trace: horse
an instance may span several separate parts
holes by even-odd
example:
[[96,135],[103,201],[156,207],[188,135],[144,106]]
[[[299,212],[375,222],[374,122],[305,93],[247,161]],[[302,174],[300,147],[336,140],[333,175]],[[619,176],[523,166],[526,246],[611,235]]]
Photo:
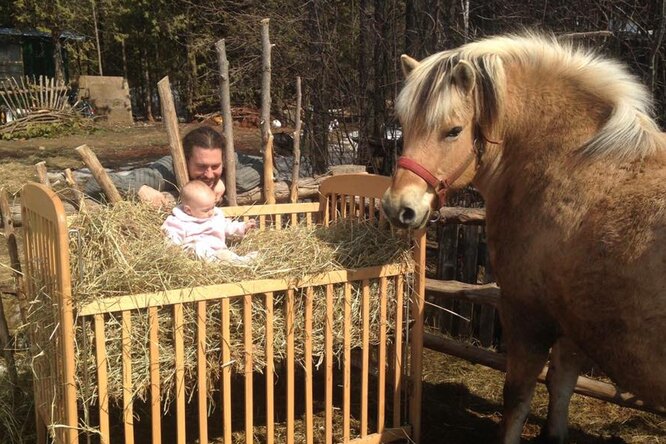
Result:
[[502,443],[518,443],[539,374],[551,355],[546,383],[549,393],[548,416],[541,434],[546,442],[562,443],[568,440],[568,406],[581,366],[590,358],[619,386],[655,406],[666,406],[666,139],[653,119],[650,95],[623,64],[544,34],[528,32],[487,38],[429,56],[420,62],[404,54],[400,59],[406,80],[394,107],[403,127],[404,150],[381,204],[391,224],[403,228],[424,228],[433,210],[444,204],[448,192],[472,183],[485,198],[486,224],[491,264],[501,291],[500,316],[507,347],[507,358],[500,437]]

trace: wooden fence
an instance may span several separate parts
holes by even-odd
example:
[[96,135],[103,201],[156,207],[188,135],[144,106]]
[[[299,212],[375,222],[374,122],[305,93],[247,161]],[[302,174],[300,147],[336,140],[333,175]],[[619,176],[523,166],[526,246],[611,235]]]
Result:
[[0,106],[3,106],[3,111],[0,116],[0,124],[4,124],[11,120],[23,117],[36,112],[45,111],[60,111],[69,107],[67,99],[68,88],[63,81],[56,82],[54,78],[39,76],[39,78],[26,76],[17,78],[12,77],[5,81],[0,81],[0,95],[2,99]]

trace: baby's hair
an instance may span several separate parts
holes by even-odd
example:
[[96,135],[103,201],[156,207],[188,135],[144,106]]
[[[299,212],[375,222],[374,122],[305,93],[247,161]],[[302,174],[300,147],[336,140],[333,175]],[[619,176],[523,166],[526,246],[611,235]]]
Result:
[[181,202],[187,203],[191,201],[204,193],[211,196],[215,200],[215,194],[213,190],[207,185],[203,181],[197,180],[192,180],[183,186],[180,194]]

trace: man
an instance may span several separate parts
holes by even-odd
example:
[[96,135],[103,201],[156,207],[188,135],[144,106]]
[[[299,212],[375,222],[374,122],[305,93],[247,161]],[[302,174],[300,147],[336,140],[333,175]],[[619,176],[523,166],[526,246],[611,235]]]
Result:
[[[219,200],[223,194],[225,186],[221,180],[224,165],[223,158],[225,142],[222,136],[212,128],[204,126],[191,131],[183,138],[183,147],[189,178],[201,180],[214,190]],[[133,170],[126,174],[110,174],[111,179],[121,194],[129,195],[134,194],[141,200],[159,206],[167,204],[170,200],[161,193],[165,191],[177,191],[175,173],[171,156],[165,156],[146,167]],[[241,193],[252,189],[260,185],[263,171],[262,162],[260,158],[243,154],[237,154],[236,163],[236,177],[237,191]],[[91,196],[101,196],[101,188],[92,177],[86,184],[84,188],[85,193]]]

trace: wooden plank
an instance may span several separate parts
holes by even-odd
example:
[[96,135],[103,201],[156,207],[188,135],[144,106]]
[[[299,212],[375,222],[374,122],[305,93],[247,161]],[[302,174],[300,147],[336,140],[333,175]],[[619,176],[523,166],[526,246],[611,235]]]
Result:
[[[455,279],[458,259],[458,233],[459,227],[455,225],[449,226],[440,226],[437,231],[438,235],[439,251],[437,263],[437,279],[442,280],[450,280]],[[447,312],[439,311],[435,315],[437,319],[438,328],[448,334],[453,335],[453,318],[451,314]],[[454,301],[450,300],[444,302],[443,307],[448,310],[454,310]]]
[[305,371],[305,422],[306,444],[313,444],[314,440],[314,416],[313,405],[314,401],[313,392],[313,377],[312,356],[313,306],[314,291],[313,287],[308,287],[306,291],[306,297],[304,321],[304,349]]
[[274,423],[275,419],[274,406],[274,378],[273,374],[274,370],[273,355],[274,355],[273,346],[274,337],[273,322],[274,316],[273,297],[273,293],[269,292],[265,294],[265,302],[266,332],[265,336],[266,364],[265,372],[266,376],[266,444],[273,444],[275,439],[275,430]]
[[222,321],[221,330],[222,341],[221,345],[222,351],[222,376],[223,420],[223,425],[224,443],[231,443],[232,427],[231,382],[231,375],[232,367],[230,347],[231,336],[230,333],[230,308],[229,299],[226,298],[221,300],[221,311]]
[[197,303],[197,367],[198,389],[198,408],[199,430],[199,444],[208,444],[208,430],[207,421],[208,417],[207,410],[207,372],[206,349],[206,311],[207,313],[206,301],[201,301]]
[[294,344],[294,289],[288,289],[287,294],[285,308],[286,347],[287,387],[286,437],[287,444],[294,444],[295,424],[295,417],[294,370],[295,357]]
[[252,318],[252,294],[245,294],[243,300],[244,359],[245,417],[245,430],[246,444],[252,444],[254,436],[253,417],[253,352],[252,331],[253,327]]
[[351,282],[344,282],[344,313],[343,336],[343,441],[347,443],[350,439],[351,397]]
[[150,395],[151,425],[152,443],[159,444],[162,442],[161,435],[161,404],[159,360],[159,338],[158,334],[159,328],[159,321],[157,307],[148,307],[149,325],[149,361],[150,383]]
[[186,162],[184,155],[178,124],[178,119],[168,76],[164,76],[158,83],[158,91],[160,98],[162,117],[168,135],[170,152],[172,156],[174,171],[178,188],[182,188],[189,180]]
[[[400,427],[401,423],[401,407],[402,373],[403,362],[402,355],[403,351],[402,346],[402,334],[395,334],[394,353],[393,405],[393,427]],[[396,312],[395,317],[396,321],[396,331],[402,331],[404,324],[403,315],[404,295],[404,279],[402,275],[398,275],[395,280],[396,306]]]
[[321,183],[320,188],[320,193],[326,195],[336,193],[350,195],[358,195],[359,190],[363,190],[363,195],[366,197],[382,199],[384,193],[391,183],[391,178],[386,176],[372,175],[365,173],[355,173],[353,174],[341,174],[330,177]]
[[325,444],[333,444],[333,367],[334,363],[333,348],[333,334],[334,328],[333,305],[333,284],[326,284],[326,315],[325,338]]
[[304,288],[323,285],[330,283],[338,283],[397,275],[407,271],[403,264],[391,264],[351,270],[337,270],[313,276],[307,276],[297,280],[281,279],[266,279],[188,288],[148,293],[100,298],[95,301],[82,305],[78,312],[82,316],[111,312],[143,308],[209,300],[224,299],[249,293],[253,294],[270,292],[283,291],[289,288]]
[[409,408],[409,419],[413,432],[412,438],[416,443],[420,443],[422,396],[423,343],[425,296],[425,270],[426,264],[425,229],[420,229],[414,233],[414,247],[413,256],[417,266],[415,273],[414,291],[411,300],[411,313],[414,323],[411,329],[410,344],[410,379],[411,385]]
[[104,329],[104,318],[102,314],[94,315],[95,346],[97,373],[97,381],[100,433],[100,444],[110,444],[109,408],[108,385],[108,366],[106,350],[106,343]]
[[362,366],[361,379],[361,412],[360,431],[361,437],[367,436],[368,428],[368,400],[369,366],[369,355],[370,351],[369,336],[370,322],[369,315],[370,311],[369,294],[369,281],[365,279],[362,283]]
[[122,311],[122,331],[121,335],[122,349],[122,370],[123,392],[123,415],[124,437],[126,443],[130,444],[134,442],[133,415],[133,398],[132,375],[132,358],[131,354],[132,350],[131,337],[131,311]]
[[186,440],[186,420],[185,416],[186,412],[185,394],[185,373],[184,340],[184,329],[183,304],[174,304],[173,309],[174,337],[175,367],[176,413],[176,442],[179,444],[185,444]]

